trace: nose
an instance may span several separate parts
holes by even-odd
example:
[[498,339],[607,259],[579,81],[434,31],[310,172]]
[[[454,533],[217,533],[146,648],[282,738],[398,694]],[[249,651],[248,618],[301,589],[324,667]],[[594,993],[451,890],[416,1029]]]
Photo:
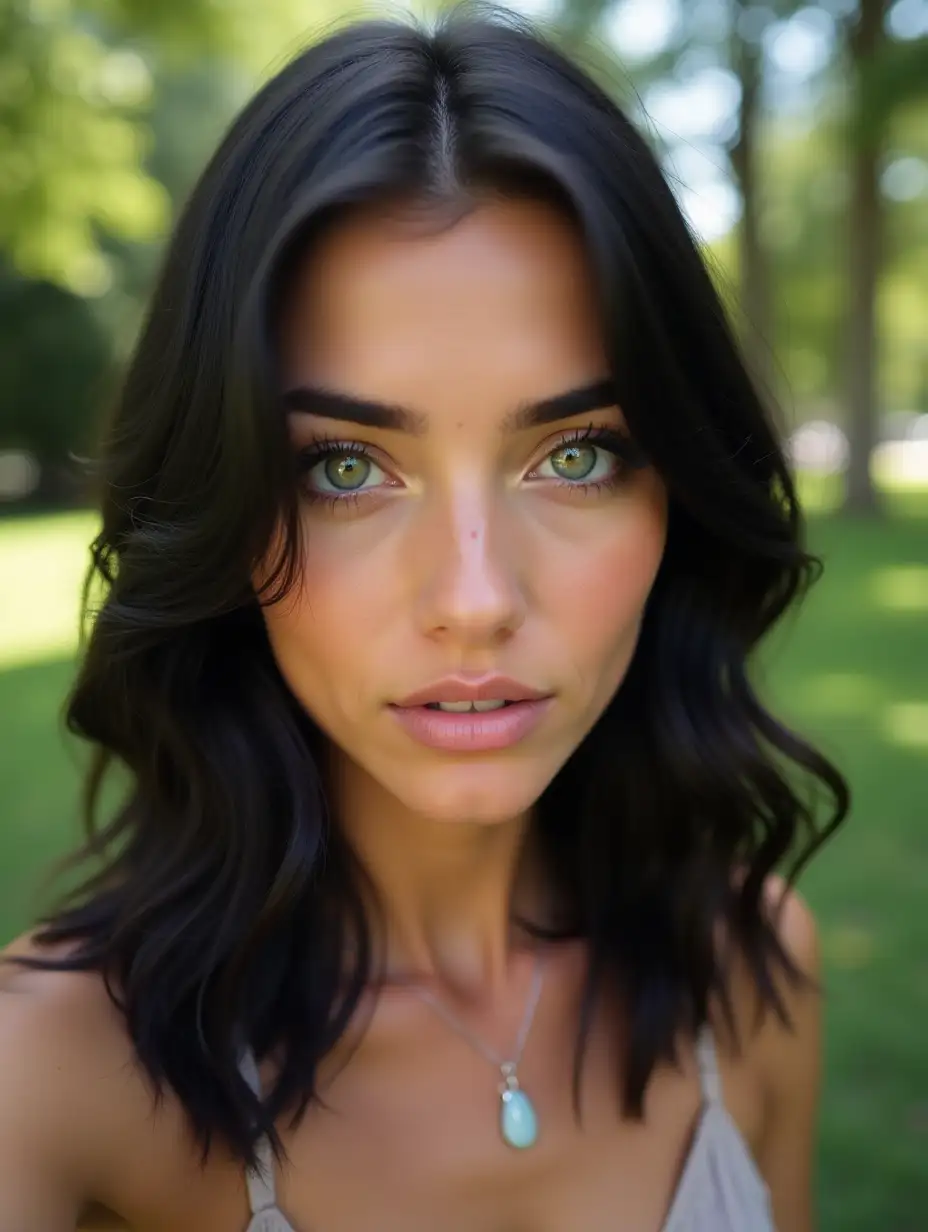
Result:
[[418,623],[427,637],[466,649],[492,648],[508,640],[525,621],[526,595],[517,564],[519,554],[515,529],[509,522],[501,505],[493,496],[470,493],[447,498],[440,507],[424,511],[423,539],[414,548],[420,553],[419,570]]

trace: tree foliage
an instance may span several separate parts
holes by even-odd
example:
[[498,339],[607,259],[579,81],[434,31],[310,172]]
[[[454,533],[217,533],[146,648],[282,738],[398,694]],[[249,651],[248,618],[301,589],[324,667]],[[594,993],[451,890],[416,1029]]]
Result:
[[152,78],[144,59],[132,50],[108,45],[86,14],[77,15],[69,4],[10,0],[0,14],[0,196],[0,246],[23,274],[50,279],[80,293],[97,293],[108,285],[108,271],[95,239],[101,230],[128,240],[145,239],[164,226],[168,211],[167,195],[157,181],[145,173],[146,133],[142,117],[151,100]]
[[218,74],[239,72],[249,86],[279,58],[335,18],[351,11],[334,0],[314,0],[311,9],[297,0],[279,0],[265,7],[248,0],[3,0],[0,11],[0,248],[22,274],[49,279],[82,295],[102,294],[113,275],[100,244],[101,233],[124,241],[144,241],[163,234],[170,220],[170,194],[147,166],[152,144],[150,118],[160,77],[207,60]]
[[[928,112],[928,38],[901,39],[891,35],[891,0],[678,0],[676,22],[659,54],[632,66],[646,103],[651,86],[684,81],[695,65],[726,69],[737,82],[738,107],[727,133],[710,139],[728,154],[730,176],[741,197],[741,218],[735,233],[718,247],[738,286],[737,313],[745,328],[746,350],[762,380],[772,375],[782,397],[805,413],[824,413],[844,421],[852,436],[851,493],[856,509],[868,508],[869,458],[880,412],[902,402],[927,408],[928,366],[915,341],[928,326],[928,296],[924,291],[925,233],[925,192],[912,204],[890,199],[880,180],[890,160],[924,160]],[[778,110],[769,89],[770,47],[791,20],[833,33],[832,53],[811,83],[817,110],[793,117]],[[625,3],[631,13],[639,0],[563,0],[566,26],[573,30],[603,30],[610,14]],[[778,357],[773,374],[764,362],[772,353]]]
[[44,496],[62,499],[74,494],[70,453],[86,449],[102,400],[110,344],[86,301],[49,282],[22,279],[9,275],[0,281],[0,370],[3,374],[1,437],[6,448],[20,448],[34,455],[42,467]]

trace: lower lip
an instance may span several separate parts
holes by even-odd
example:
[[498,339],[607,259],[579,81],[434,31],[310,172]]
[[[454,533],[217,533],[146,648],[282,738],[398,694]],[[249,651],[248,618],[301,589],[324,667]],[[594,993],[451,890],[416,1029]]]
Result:
[[441,750],[455,752],[477,752],[506,749],[524,739],[539,723],[552,701],[550,697],[536,700],[516,702],[495,711],[454,713],[418,706],[406,707],[390,706],[393,714],[410,735],[424,745]]

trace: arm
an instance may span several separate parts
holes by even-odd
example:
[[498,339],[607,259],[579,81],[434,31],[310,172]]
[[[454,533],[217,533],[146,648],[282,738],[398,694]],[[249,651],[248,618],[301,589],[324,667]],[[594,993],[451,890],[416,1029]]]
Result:
[[[793,1024],[793,1031],[786,1028],[772,1015],[764,1027],[757,1054],[765,1096],[766,1114],[759,1164],[771,1191],[775,1224],[786,1232],[813,1232],[816,1225],[813,1211],[818,1108],[820,1092],[821,994],[813,989],[797,988],[783,980],[780,984],[781,994]],[[773,878],[769,892],[781,942],[798,967],[817,983],[820,978],[820,958],[816,922],[807,906],[794,890],[783,895],[784,882]]]
[[59,1099],[55,1098],[56,1069],[52,1058],[43,1056],[46,1033],[27,996],[0,991],[0,1228],[28,1232],[74,1232],[80,1207],[76,1179],[72,1174]]

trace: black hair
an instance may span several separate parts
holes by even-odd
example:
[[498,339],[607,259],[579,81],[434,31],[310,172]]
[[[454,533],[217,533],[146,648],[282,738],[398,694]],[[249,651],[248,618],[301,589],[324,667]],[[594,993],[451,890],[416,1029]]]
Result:
[[[569,211],[588,247],[617,396],[632,434],[665,481],[669,496],[667,544],[628,674],[603,715],[537,802],[536,831],[574,916],[564,934],[586,938],[591,959],[575,1061],[575,1107],[592,1008],[605,982],[620,990],[629,1020],[620,1108],[638,1117],[650,1074],[705,1017],[713,996],[730,1005],[730,957],[717,945],[720,927],[745,956],[765,1004],[785,1016],[777,972],[801,978],[778,938],[764,894],[769,874],[787,863],[790,882],[848,811],[848,788],[836,769],[760,703],[750,666],[756,645],[821,571],[804,546],[801,510],[778,434],[740,354],[730,321],[655,155],[601,86],[527,21],[461,8],[431,27],[384,19],[345,26],[303,52],[262,89],[234,123],[184,208],[97,460],[102,517],[84,597],[88,623],[66,725],[93,749],[84,802],[89,839],[76,858],[91,871],[42,923],[39,944],[67,944],[67,956],[31,959],[32,966],[100,971],[157,1093],[168,1083],[183,1104],[205,1158],[218,1135],[242,1161],[252,1161],[259,1133],[283,1151],[273,1123],[284,1111],[300,1117],[317,1094],[318,1062],[344,1034],[373,970],[371,928],[356,870],[326,809],[321,734],[286,686],[269,647],[260,606],[293,585],[299,561],[298,489],[280,401],[275,328],[290,273],[326,225],[356,207],[418,202],[450,217],[494,192],[549,196]],[[282,1061],[263,1105],[236,1068],[242,1043]],[[125,794],[100,824],[101,791],[116,769]],[[266,590],[254,591],[254,567],[280,541]]]

